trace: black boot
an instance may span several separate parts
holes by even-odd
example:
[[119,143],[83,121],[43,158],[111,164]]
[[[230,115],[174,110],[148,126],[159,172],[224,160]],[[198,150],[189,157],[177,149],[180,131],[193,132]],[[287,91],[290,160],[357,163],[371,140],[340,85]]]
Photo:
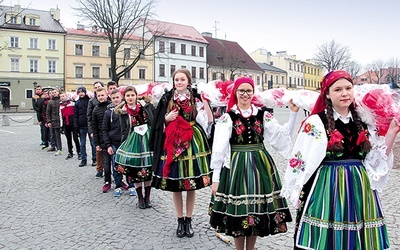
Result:
[[178,226],[176,232],[177,237],[179,237],[180,238],[185,236],[185,222],[183,216],[182,218],[178,218]]
[[145,195],[144,200],[145,198],[145,204],[146,208],[151,208],[152,206],[150,200],[150,198],[151,186],[147,186],[149,187],[145,187]]
[[146,207],[145,201],[143,197],[142,188],[143,187],[139,187],[137,188],[136,188],[138,200],[138,207],[141,209],[145,209]]
[[185,217],[185,233],[187,237],[193,237],[194,233],[193,228],[192,230],[191,220],[192,222],[191,217]]

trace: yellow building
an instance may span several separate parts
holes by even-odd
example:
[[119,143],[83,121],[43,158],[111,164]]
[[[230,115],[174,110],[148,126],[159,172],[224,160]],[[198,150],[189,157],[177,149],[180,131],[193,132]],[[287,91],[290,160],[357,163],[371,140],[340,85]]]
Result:
[[310,59],[307,59],[305,64],[304,67],[304,76],[305,82],[304,87],[305,89],[314,90],[320,89],[320,85],[323,75],[323,70],[321,66],[313,64]]
[[[104,33],[99,31],[95,28],[87,31],[82,25],[78,25],[78,29],[67,29],[65,54],[66,60],[66,91],[74,91],[80,86],[85,86],[88,90],[92,90],[93,82],[100,81],[105,84],[112,79],[110,71],[111,67],[109,52],[110,43]],[[153,82],[153,48],[148,48],[145,53],[150,56],[143,56],[129,72],[119,80],[118,85],[132,85]],[[131,62],[138,55],[134,53],[139,43],[138,36],[129,40],[121,46],[121,50],[117,55],[117,65],[123,67]]]
[[21,8],[18,4],[13,7],[5,6],[0,6],[3,15],[0,19],[0,65],[2,65],[0,71],[0,102],[3,106],[12,105],[18,105],[22,109],[32,109],[32,103],[31,99],[34,92],[34,85],[37,84],[42,86],[63,87],[64,81],[64,43],[65,31],[60,23],[60,9],[53,9],[46,11]]

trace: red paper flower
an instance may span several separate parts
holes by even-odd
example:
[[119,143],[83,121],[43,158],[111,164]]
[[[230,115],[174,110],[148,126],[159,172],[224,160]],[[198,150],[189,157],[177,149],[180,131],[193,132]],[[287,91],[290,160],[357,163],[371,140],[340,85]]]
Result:
[[308,133],[311,131],[312,127],[310,123],[307,123],[304,128],[304,130],[307,134]]
[[335,129],[336,130],[332,131],[329,135],[330,135],[330,141],[329,139],[327,147],[329,151],[335,144],[339,144],[339,146],[342,142],[343,137],[344,138],[342,134],[339,131]]
[[368,140],[368,130],[364,130],[360,132],[357,140],[356,145],[358,146],[365,141]]

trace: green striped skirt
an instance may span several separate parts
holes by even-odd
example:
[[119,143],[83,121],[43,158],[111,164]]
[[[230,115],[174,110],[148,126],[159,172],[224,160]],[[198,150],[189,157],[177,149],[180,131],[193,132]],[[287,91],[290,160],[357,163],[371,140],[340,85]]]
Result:
[[311,187],[309,192],[305,192],[306,197],[303,208],[298,211],[301,215],[296,234],[296,247],[302,249],[357,249],[361,250],[384,249],[389,249],[389,241],[387,231],[384,220],[380,201],[377,192],[371,189],[369,178],[365,169],[360,160],[343,160],[339,161],[324,161],[313,179]]
[[115,154],[115,161],[117,168],[118,172],[122,173],[129,177],[130,182],[134,182],[134,183],[146,181],[150,181],[152,177],[152,164],[153,152],[149,150],[149,146],[150,126],[147,131],[143,136],[139,134],[132,131],[124,142],[120,146],[117,150]]
[[201,126],[197,124],[192,125],[193,131],[193,138],[188,148],[171,164],[169,173],[167,177],[163,177],[163,169],[166,158],[166,154],[165,149],[161,157],[160,162],[153,174],[153,179],[152,186],[158,189],[175,192],[197,190],[205,187],[211,185],[211,175],[210,164],[211,152],[206,135]]
[[230,169],[226,168],[222,168],[218,189],[216,195],[212,197],[209,213],[210,213],[210,224],[220,232],[236,237],[241,236],[264,236],[286,232],[287,228],[286,222],[292,221],[291,215],[285,198],[280,196],[281,184],[280,178],[274,162],[272,158],[266,150],[262,143],[254,145],[232,145],[231,150],[231,164]]

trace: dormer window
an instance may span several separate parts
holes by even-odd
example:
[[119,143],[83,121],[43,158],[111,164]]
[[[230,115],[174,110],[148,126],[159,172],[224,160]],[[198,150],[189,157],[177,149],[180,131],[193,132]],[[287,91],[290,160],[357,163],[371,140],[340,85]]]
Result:
[[32,18],[29,18],[29,25],[34,26],[36,25],[36,19]]
[[11,16],[10,19],[9,23],[13,24],[17,24],[17,17],[15,16]]

